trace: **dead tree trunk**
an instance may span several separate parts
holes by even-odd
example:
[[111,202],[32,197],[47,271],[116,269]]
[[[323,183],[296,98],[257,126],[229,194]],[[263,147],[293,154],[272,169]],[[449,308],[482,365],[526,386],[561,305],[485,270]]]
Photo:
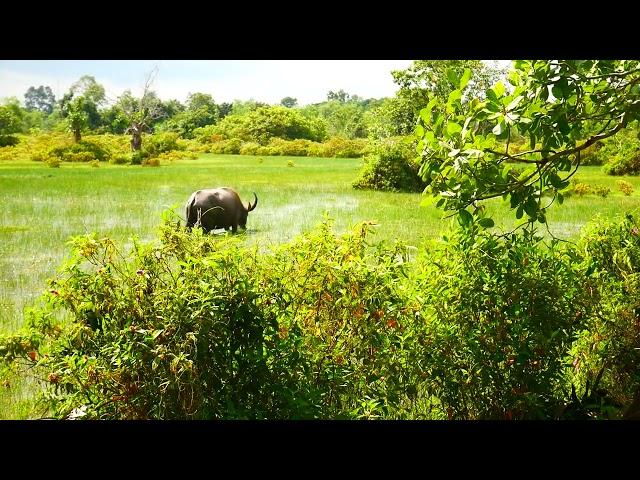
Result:
[[142,144],[142,138],[141,134],[142,134],[141,130],[137,125],[133,125],[131,129],[132,136],[131,143],[131,147],[132,151],[137,151],[141,150]]

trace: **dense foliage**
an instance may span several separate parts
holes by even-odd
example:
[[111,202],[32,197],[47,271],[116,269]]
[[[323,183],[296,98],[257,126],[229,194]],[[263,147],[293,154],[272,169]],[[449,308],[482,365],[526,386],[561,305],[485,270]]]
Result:
[[[542,198],[550,194],[552,200],[563,201],[562,190],[568,187],[570,179],[580,164],[580,153],[597,142],[614,135],[640,116],[640,69],[637,61],[564,60],[560,61],[515,61],[508,77],[509,87],[501,82],[486,90],[486,99],[472,98],[466,95],[472,72],[467,68],[461,76],[450,70],[448,77],[453,88],[446,101],[434,95],[420,114],[422,123],[417,128],[423,160],[422,174],[429,185],[430,192],[444,209],[457,211],[467,223],[472,214],[484,214],[480,201],[497,197],[508,198],[519,219],[525,213],[530,221],[546,222],[546,210],[551,202]],[[515,154],[510,148],[512,135],[517,134],[529,139],[529,149]],[[529,168],[517,176],[510,174],[509,162],[527,163]],[[490,122],[491,133],[483,134],[482,123]],[[495,143],[499,140],[505,143],[504,151]]]
[[[26,332],[1,338],[0,354],[10,368],[26,365],[43,381],[42,407],[57,417],[112,418],[487,418],[620,418],[638,396],[640,332],[637,321],[640,244],[636,217],[629,216],[614,223],[595,222],[577,245],[553,242],[545,245],[530,229],[499,238],[477,228],[461,231],[410,260],[405,246],[369,245],[366,223],[340,238],[326,224],[266,253],[242,245],[240,239],[189,233],[167,220],[160,229],[159,241],[123,249],[109,239],[86,235],[72,239],[73,254],[47,292],[41,307],[30,311]],[[66,321],[55,320],[66,312]]]
[[401,137],[400,139],[388,139],[377,143],[372,149],[372,153],[365,158],[363,167],[358,177],[352,185],[356,188],[362,188],[389,191],[422,192],[426,185],[419,175],[419,166],[415,153],[415,146],[410,140]]

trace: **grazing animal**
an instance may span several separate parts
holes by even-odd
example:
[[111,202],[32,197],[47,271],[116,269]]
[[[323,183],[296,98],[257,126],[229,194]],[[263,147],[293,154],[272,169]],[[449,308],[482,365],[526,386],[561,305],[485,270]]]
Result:
[[252,206],[251,201],[246,206],[242,203],[237,192],[231,188],[221,187],[222,188],[198,190],[190,196],[186,204],[186,225],[188,229],[195,226],[199,226],[206,232],[219,228],[231,229],[235,234],[238,226],[246,230],[247,214],[256,207],[258,200],[257,196],[254,192],[255,201]]

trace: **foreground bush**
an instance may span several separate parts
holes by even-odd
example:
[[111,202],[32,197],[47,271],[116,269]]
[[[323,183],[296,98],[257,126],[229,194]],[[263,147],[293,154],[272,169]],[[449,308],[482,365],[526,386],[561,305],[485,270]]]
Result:
[[553,241],[547,244],[529,230],[497,237],[473,223],[409,261],[403,245],[367,245],[368,224],[360,224],[349,235],[335,236],[328,222],[290,242],[265,253],[242,245],[242,238],[189,232],[165,220],[157,242],[146,244],[135,242],[129,252],[109,240],[87,235],[72,240],[73,254],[44,297],[44,305],[28,312],[28,328],[21,334],[0,337],[0,357],[9,368],[20,368],[45,383],[41,403],[55,417],[114,418],[445,418],[456,419],[617,418],[640,413],[640,367],[640,223],[629,215],[615,222],[594,221],[577,245]]
[[[393,413],[393,409],[416,390],[416,363],[411,359],[414,330],[414,310],[400,285],[404,275],[406,252],[399,246],[366,254],[366,224],[343,238],[336,237],[326,224],[267,255],[241,246],[236,238],[228,239],[187,232],[167,223],[162,228],[158,244],[137,244],[128,255],[110,240],[89,235],[73,239],[73,255],[46,296],[47,305],[30,313],[30,329],[26,335],[4,338],[0,344],[0,357],[25,360],[48,384],[44,400],[55,416],[65,418],[71,414],[100,419],[130,418],[373,418]],[[53,321],[55,312],[66,312],[70,320],[59,324]]]
[[503,238],[482,234],[458,237],[421,261],[421,272],[417,279],[419,292],[428,308],[426,315],[430,323],[430,336],[423,360],[427,389],[439,399],[448,418],[473,419],[503,419],[552,418],[566,395],[564,388],[565,355],[571,345],[573,332],[588,313],[590,304],[584,294],[581,273],[574,265],[577,257],[574,251],[555,244],[545,247],[539,238],[526,231]]
[[577,414],[598,418],[616,418],[627,409],[634,399],[640,399],[640,223],[636,216],[629,214],[617,221],[595,220],[587,228],[578,245],[585,263],[590,272],[591,281],[585,285],[597,306],[596,312],[585,320],[571,354],[572,363],[571,376],[578,392],[575,408]]

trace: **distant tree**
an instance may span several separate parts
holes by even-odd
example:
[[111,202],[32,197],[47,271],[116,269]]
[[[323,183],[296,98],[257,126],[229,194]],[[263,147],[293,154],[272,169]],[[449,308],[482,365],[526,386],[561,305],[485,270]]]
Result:
[[297,105],[297,99],[292,97],[285,97],[281,100],[280,104],[285,107],[290,108],[292,108]]
[[326,131],[329,136],[343,136],[349,138],[363,138],[367,136],[367,129],[364,120],[364,115],[366,108],[359,97],[355,96],[344,102],[335,99],[316,104],[303,107],[300,110],[305,116],[322,120],[326,125]]
[[186,109],[186,106],[177,100],[173,99],[162,103],[162,118],[166,120],[170,119]]
[[210,94],[198,93],[189,94],[186,106],[183,111],[178,113],[162,125],[162,129],[177,132],[182,138],[192,138],[194,129],[216,124],[219,118],[219,108]]
[[55,97],[50,87],[41,85],[37,88],[31,86],[24,95],[25,101],[25,106],[27,110],[38,110],[48,115],[52,113],[55,105]]
[[233,114],[239,115],[243,115],[259,108],[269,106],[266,103],[253,100],[254,99],[250,99],[246,101],[238,100],[234,100],[232,107]]
[[105,90],[103,86],[97,82],[93,76],[84,75],[70,87],[70,92],[74,97],[83,96],[88,101],[99,106],[106,100]]
[[150,88],[158,72],[158,67],[155,67],[146,77],[142,96],[138,99],[132,96],[131,91],[125,91],[119,98],[117,103],[121,110],[129,125],[125,133],[130,133],[132,137],[131,142],[131,147],[132,151],[139,151],[142,147],[142,134],[150,129],[152,122],[163,114],[162,103],[157,96]]
[[226,138],[237,138],[243,141],[250,141],[265,144],[272,138],[297,139],[321,140],[325,134],[323,123],[307,118],[298,111],[280,106],[265,106],[243,115],[236,114],[230,115],[218,123],[215,133],[219,134]]
[[344,103],[348,101],[350,97],[349,94],[344,91],[345,90],[340,89],[340,90],[336,92],[333,91],[329,91],[327,95],[327,99],[328,101],[335,100]]
[[22,123],[22,119],[11,105],[2,105],[0,108],[0,146],[11,145],[18,141],[11,134],[20,132],[20,127]]
[[62,98],[59,103],[61,110],[66,118],[66,112],[70,112],[66,104],[74,99],[82,97],[84,101],[80,102],[86,117],[87,126],[92,129],[98,128],[103,122],[98,108],[105,102],[106,98],[104,87],[98,83],[93,76],[84,75],[72,85],[70,89]]
[[116,104],[101,111],[102,123],[103,130],[114,134],[124,134],[130,126],[129,120],[123,112],[121,107],[116,102]]
[[67,100],[64,105],[64,112],[68,130],[73,133],[75,142],[78,143],[82,140],[81,134],[82,130],[88,126],[88,116],[85,110],[85,97],[79,96],[74,99]]
[[233,104],[224,102],[226,103],[224,103],[218,104],[218,108],[219,120],[223,119],[223,118],[232,113],[233,109]]

